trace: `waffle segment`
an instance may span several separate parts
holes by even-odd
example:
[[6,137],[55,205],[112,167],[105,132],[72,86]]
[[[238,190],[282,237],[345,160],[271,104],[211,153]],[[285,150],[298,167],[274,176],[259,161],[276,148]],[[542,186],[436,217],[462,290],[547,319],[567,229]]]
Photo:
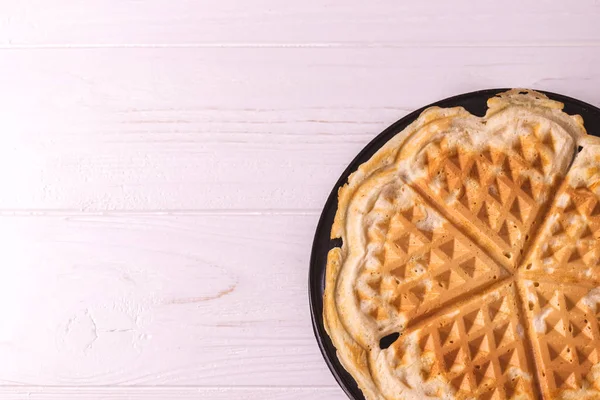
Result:
[[555,197],[549,214],[532,250],[531,255],[525,263],[524,267],[526,271],[531,271],[532,276],[549,274],[562,281],[578,282],[583,281],[600,284],[600,219],[600,172],[598,168],[600,164],[600,146],[590,146],[585,148],[578,154],[568,175]]
[[600,334],[598,320],[600,313],[598,307],[600,300],[600,290],[593,287],[523,280],[520,285],[523,298],[527,300],[526,315],[529,322],[528,330],[532,339],[540,384],[545,398],[552,399],[584,398],[595,399],[600,398],[600,357]]
[[[377,358],[391,361],[391,365],[376,377],[384,388],[390,380],[401,382],[402,387],[389,387],[385,398],[402,398],[397,395],[399,389],[408,398],[509,399],[518,398],[531,399],[536,398],[532,371],[523,342],[523,326],[518,317],[518,302],[513,282],[508,282],[500,287],[442,313],[408,330],[390,348],[383,351]],[[419,365],[419,371],[414,371],[415,363]],[[384,368],[372,368],[376,373]]]
[[357,297],[361,310],[374,320],[380,332],[385,334],[391,330],[401,329],[403,324],[398,325],[393,321],[410,321],[440,307],[456,297],[463,296],[482,286],[489,285],[499,279],[508,276],[507,271],[497,265],[480,249],[457,229],[446,221],[440,214],[427,204],[408,186],[397,182],[387,186],[365,217],[367,248],[371,257],[359,271],[355,284]]

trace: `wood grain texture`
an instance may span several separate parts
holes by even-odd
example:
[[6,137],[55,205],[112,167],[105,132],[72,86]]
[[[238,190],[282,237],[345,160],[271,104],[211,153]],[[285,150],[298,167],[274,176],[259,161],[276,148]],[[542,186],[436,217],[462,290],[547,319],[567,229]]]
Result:
[[73,0],[61,0],[50,2],[42,0],[4,0],[0,9],[0,36],[4,45],[108,45],[112,46],[177,44],[184,45],[272,45],[315,45],[324,44],[328,46],[373,44],[381,46],[470,44],[475,45],[555,45],[600,44],[600,32],[596,23],[600,18],[600,3],[596,0],[579,0],[575,2],[522,0],[492,1],[400,1],[388,0],[343,2],[316,0],[297,2],[283,2],[275,0],[223,0],[219,1],[155,0],[141,2],[134,0],[114,0],[90,3]]
[[309,251],[316,221],[316,216],[151,216],[91,216],[80,214],[57,217],[4,217],[0,225],[1,251],[2,278],[0,282],[0,385],[68,386],[129,385],[205,386],[334,387],[335,383],[323,361],[312,332],[307,300],[307,278]]
[[174,387],[117,387],[92,388],[80,387],[34,387],[4,388],[0,387],[0,399],[13,400],[62,400],[85,399],[110,400],[164,400],[168,399],[187,400],[209,399],[216,400],[301,400],[318,400],[341,399],[345,396],[339,387],[302,388],[293,387],[283,388],[255,388],[251,387],[239,388],[196,388]]
[[306,288],[309,252],[316,218],[288,216],[175,216],[167,217],[129,216],[111,217],[80,214],[60,217],[3,217],[0,231],[3,245],[1,265],[11,265],[4,269],[0,283],[0,360],[0,383],[4,385],[108,385],[287,386],[331,386],[335,384],[321,357],[311,329]]
[[379,132],[406,113],[441,98],[475,89],[509,86],[533,87],[567,94],[600,105],[600,95],[596,89],[600,84],[600,52],[595,48],[511,47],[501,48],[371,49],[133,49],[3,50],[0,66],[0,108],[4,113],[0,121],[4,144],[0,152],[0,179],[9,188],[0,199],[1,209],[116,210],[183,210],[202,209],[319,210],[341,172],[357,152]]

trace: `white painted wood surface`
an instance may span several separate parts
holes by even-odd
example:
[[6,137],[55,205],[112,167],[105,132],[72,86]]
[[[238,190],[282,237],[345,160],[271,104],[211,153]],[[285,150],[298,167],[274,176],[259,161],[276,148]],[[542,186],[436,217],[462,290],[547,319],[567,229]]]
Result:
[[453,94],[489,87],[530,87],[563,93],[600,106],[600,2],[544,0],[402,2],[387,0],[363,2],[246,0],[197,1],[187,0],[110,0],[91,2],[72,0],[6,0],[0,4],[0,203],[0,399],[224,399],[327,400],[345,397],[326,368],[313,337],[307,302],[307,276],[311,242],[321,206],[343,168],[378,132],[413,109]]

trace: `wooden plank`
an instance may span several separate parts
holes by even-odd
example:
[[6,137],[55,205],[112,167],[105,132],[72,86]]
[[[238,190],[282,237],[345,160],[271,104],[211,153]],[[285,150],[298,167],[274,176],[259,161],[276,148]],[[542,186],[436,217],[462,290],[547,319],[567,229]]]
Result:
[[140,400],[162,400],[166,399],[187,400],[209,399],[214,400],[229,400],[233,399],[242,400],[323,400],[342,399],[345,395],[338,387],[301,388],[238,388],[168,387],[147,387],[143,388],[129,387],[107,387],[103,388],[69,387],[34,387],[4,388],[0,387],[0,399],[15,400]]
[[334,387],[335,382],[320,354],[311,326],[307,293],[308,262],[317,216],[89,216],[82,213],[63,216],[3,217],[0,225],[2,277],[0,281],[0,385],[56,386],[153,385],[234,387],[238,386],[299,387],[321,386]]
[[374,44],[383,46],[414,45],[424,46],[466,44],[477,45],[598,44],[600,37],[597,22],[600,18],[600,7],[597,0],[582,0],[567,3],[559,0],[534,1],[508,0],[500,2],[463,0],[448,2],[400,2],[392,0],[337,2],[314,0],[290,3],[273,0],[224,0],[220,1],[154,0],[141,2],[129,0],[94,3],[66,0],[49,2],[42,0],[12,0],[3,2],[0,11],[0,43],[7,46],[30,45],[153,45],[157,44],[210,45],[218,44],[251,45],[263,44],[278,45],[343,45]]
[[0,50],[0,104],[3,145],[0,149],[0,179],[5,189],[0,197],[0,209],[125,210],[251,209],[266,210],[319,210],[343,169],[369,140],[391,123],[415,108],[454,94],[488,87],[525,86],[560,92],[599,105],[600,53],[593,48],[539,48],[332,49],[107,49],[51,50]]

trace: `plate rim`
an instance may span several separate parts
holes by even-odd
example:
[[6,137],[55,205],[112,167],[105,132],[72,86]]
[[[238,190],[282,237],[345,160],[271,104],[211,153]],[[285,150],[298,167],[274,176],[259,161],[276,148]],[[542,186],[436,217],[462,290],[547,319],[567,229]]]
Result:
[[[337,211],[337,197],[339,188],[346,184],[349,176],[352,173],[395,135],[416,119],[426,109],[433,106],[444,107],[461,106],[455,103],[469,100],[484,101],[487,111],[487,99],[510,89],[506,88],[492,88],[463,93],[437,101],[411,112],[393,123],[377,135],[363,147],[347,166],[334,185],[325,202],[318,221],[311,248],[308,278],[308,295],[312,326],[314,335],[321,353],[330,371],[341,388],[351,400],[365,400],[361,390],[352,376],[346,371],[337,358],[337,351],[325,329],[322,316],[323,309],[324,277],[326,270],[326,263],[323,258],[331,248],[335,247],[329,238],[334,215]],[[534,90],[564,104],[563,110],[571,115],[578,114],[584,118],[584,125],[589,134],[596,136],[600,135],[600,108],[581,100],[557,93],[534,89],[522,89],[526,90]],[[589,121],[593,127],[598,126],[597,130],[593,133],[589,132]],[[326,234],[327,244],[321,243],[323,234]],[[326,222],[331,218],[331,223]],[[327,249],[323,255],[324,248]]]

